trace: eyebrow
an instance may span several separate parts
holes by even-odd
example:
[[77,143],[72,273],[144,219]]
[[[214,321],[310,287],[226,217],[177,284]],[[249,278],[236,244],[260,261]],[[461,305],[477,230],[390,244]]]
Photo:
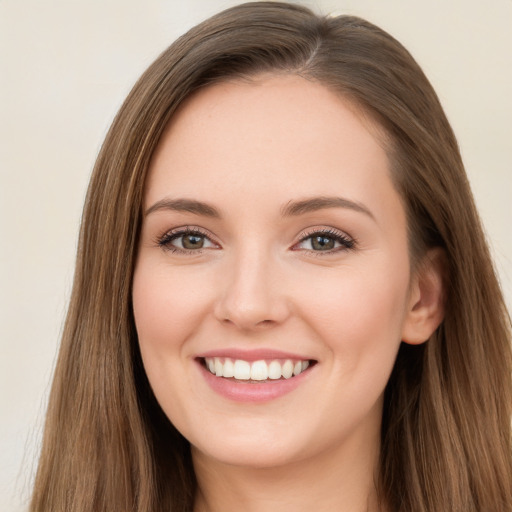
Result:
[[330,208],[344,208],[353,210],[357,212],[362,213],[375,220],[375,218],[371,211],[362,203],[339,197],[330,197],[320,196],[297,201],[290,201],[283,207],[281,212],[283,216],[297,216],[302,214]]
[[[296,216],[324,209],[333,208],[344,208],[353,210],[357,212],[362,213],[375,220],[374,216],[366,206],[358,202],[339,197],[330,197],[320,196],[297,201],[289,201],[281,210],[281,215],[284,217]],[[169,210],[181,212],[186,212],[212,218],[221,218],[220,212],[214,207],[207,203],[190,199],[173,199],[165,198],[156,202],[144,212],[144,217],[153,212],[163,210]]]
[[153,212],[161,210],[169,210],[181,212],[186,212],[198,215],[214,218],[220,218],[221,216],[218,210],[209,204],[195,200],[187,199],[173,199],[165,198],[155,203],[145,211],[144,216],[146,216]]

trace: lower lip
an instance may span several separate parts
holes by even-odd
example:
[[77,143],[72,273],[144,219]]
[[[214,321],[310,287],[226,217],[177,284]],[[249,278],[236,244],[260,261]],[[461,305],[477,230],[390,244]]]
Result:
[[296,389],[308,376],[311,370],[311,367],[300,374],[289,379],[269,380],[260,383],[256,382],[247,382],[215,376],[205,368],[202,364],[198,362],[202,375],[211,389],[220,395],[231,400],[239,402],[248,402],[253,403],[270,401],[285,395]]

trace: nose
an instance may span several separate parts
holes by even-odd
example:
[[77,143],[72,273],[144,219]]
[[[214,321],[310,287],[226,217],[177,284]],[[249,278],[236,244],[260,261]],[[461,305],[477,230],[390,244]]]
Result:
[[283,323],[288,317],[290,313],[290,308],[286,297],[283,276],[276,261],[271,256],[260,251],[248,251],[236,258],[230,265],[225,275],[221,280],[223,284],[216,303],[214,312],[217,319],[224,324],[235,326],[240,330],[249,331],[256,331]]

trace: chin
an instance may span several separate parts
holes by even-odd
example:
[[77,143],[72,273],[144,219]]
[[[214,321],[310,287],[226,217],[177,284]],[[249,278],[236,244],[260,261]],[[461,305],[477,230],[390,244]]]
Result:
[[191,439],[192,453],[194,458],[206,458],[222,464],[244,467],[261,468],[267,468],[278,467],[299,461],[305,457],[303,442],[296,436],[290,437],[290,428],[289,424],[284,433],[277,432],[267,426],[256,431],[252,429],[247,429],[234,433],[228,429],[222,428],[216,433],[211,432],[205,437],[204,432],[200,439]]
[[238,444],[226,443],[225,447],[216,446],[206,451],[204,451],[192,445],[192,455],[194,460],[201,459],[215,460],[218,464],[256,469],[267,469],[281,467],[301,460],[300,455],[292,450],[288,451],[285,447],[281,446],[277,449],[276,445],[269,447],[262,447],[253,443],[240,446]]

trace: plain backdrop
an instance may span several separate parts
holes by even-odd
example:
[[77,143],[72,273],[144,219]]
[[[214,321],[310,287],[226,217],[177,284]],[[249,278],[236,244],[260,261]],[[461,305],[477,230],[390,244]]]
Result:
[[[72,279],[78,228],[85,191],[95,157],[112,119],[131,86],[148,64],[181,33],[206,17],[239,2],[220,0],[0,0],[0,415],[0,510],[15,512],[26,510],[39,446],[47,398]],[[433,0],[420,2],[411,0],[319,0],[299,2],[323,13],[356,14],[378,24],[399,39],[417,59],[437,91],[458,137],[472,186],[486,228],[508,304],[512,305],[512,245],[510,225],[512,220],[512,0]]]

